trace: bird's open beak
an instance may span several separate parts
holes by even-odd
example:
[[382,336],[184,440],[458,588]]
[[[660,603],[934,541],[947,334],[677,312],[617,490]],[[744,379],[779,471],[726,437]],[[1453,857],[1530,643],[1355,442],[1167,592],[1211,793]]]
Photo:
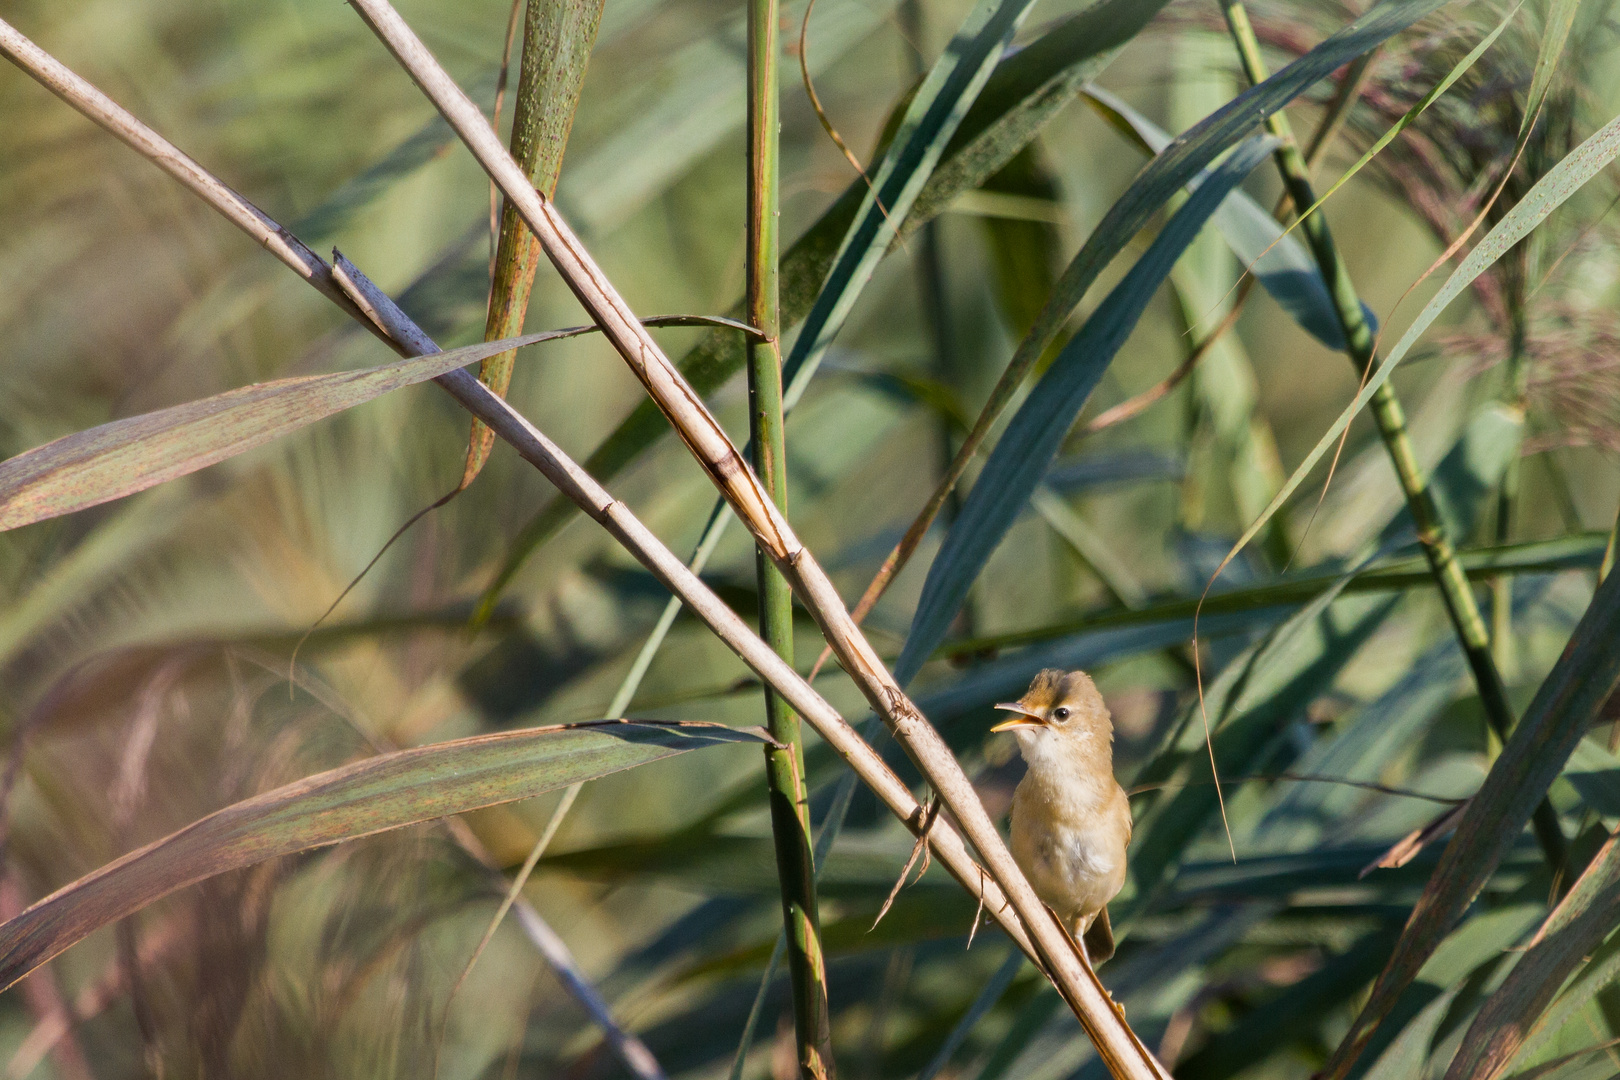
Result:
[[1022,728],[1044,727],[1046,723],[1044,716],[1031,710],[1019,703],[996,704],[995,709],[1012,712],[1018,714],[1015,718],[1003,722],[994,726],[989,730],[993,733]]

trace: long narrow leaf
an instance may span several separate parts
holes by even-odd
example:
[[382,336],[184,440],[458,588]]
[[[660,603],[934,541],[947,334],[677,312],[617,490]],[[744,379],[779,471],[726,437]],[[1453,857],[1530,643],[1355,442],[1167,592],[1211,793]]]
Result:
[[[1285,235],[1282,226],[1250,196],[1240,190],[1230,193],[1210,221],[1232,250],[1270,295],[1301,327],[1329,348],[1341,352],[1345,347],[1342,327],[1316,261],[1296,238]],[[1172,142],[1171,136],[1112,93],[1093,85],[1083,90],[1086,98],[1121,130],[1128,133],[1144,152],[1156,156]],[[1189,188],[1202,181],[1202,173],[1189,182]]]
[[1600,586],[1560,660],[1546,678],[1470,805],[1402,934],[1402,939],[1357,1019],[1335,1053],[1325,1076],[1343,1077],[1423,963],[1466,910],[1517,839],[1538,804],[1620,680],[1620,651],[1613,647],[1620,630],[1620,575],[1610,575]]
[[1404,994],[1394,1014],[1369,1051],[1364,1080],[1422,1080],[1434,1035],[1457,999],[1482,970],[1501,961],[1504,953],[1533,931],[1545,912],[1542,903],[1514,901],[1475,916],[1444,941],[1422,968],[1417,979]]
[[[902,235],[938,215],[962,192],[976,188],[1014,157],[1061,110],[1164,5],[1167,0],[1103,0],[1060,24],[998,64],[903,224]],[[783,255],[780,273],[782,323],[789,327],[805,318],[823,287],[835,257],[866,195],[865,184],[857,179]],[[605,439],[584,464],[591,473],[606,482],[669,431],[655,404],[645,400]],[[525,559],[578,512],[573,503],[558,496],[538,512],[513,541],[510,552],[481,601],[481,612],[488,612]],[[730,334],[708,334],[678,364],[683,375],[699,394],[710,395],[741,369],[744,348]],[[740,301],[730,314],[742,317]]]
[[1478,243],[1424,308],[1362,389],[1303,460],[1258,519],[1247,528],[1232,551],[1246,547],[1301,484],[1318,462],[1335,446],[1341,433],[1389,378],[1414,345],[1439,315],[1463,290],[1620,154],[1620,117],[1616,118],[1570,153],[1536,183],[1518,204]]
[[1122,197],[1114,203],[1061,276],[1034,327],[1021,343],[992,399],[1009,400],[1024,372],[1054,339],[1103,269],[1157,213],[1191,180],[1269,116],[1336,69],[1444,5],[1447,0],[1387,0],[1269,78],[1245,92],[1178,137],[1144,167]]
[[930,570],[895,676],[903,684],[910,681],[940,641],[983,565],[1019,514],[1050,464],[1076,416],[1179,256],[1225,197],[1271,149],[1275,140],[1258,136],[1235,151],[1174,216],[1149,249],[1064,348],[1013,420],[983,470]]
[[592,327],[535,334],[461,348],[362,370],[290,378],[247,386],[196,401],[112,422],[64,437],[0,462],[0,530],[7,530],[94,506],[184,476],[405,386],[417,384],[501,352],[542,341],[588,332]]
[[1532,1026],[1570,975],[1620,921],[1620,837],[1612,836],[1564,898],[1550,914],[1511,973],[1479,1011],[1445,1075],[1445,1080],[1493,1080],[1509,1066]]
[[[1620,974],[1620,938],[1612,937],[1589,956],[1569,984],[1533,1024],[1518,1052],[1516,1062],[1525,1063],[1549,1056],[1554,1047],[1546,1045],[1571,1024],[1580,1022],[1580,1014],[1590,1006],[1598,994],[1610,988]],[[1522,1072],[1514,1075],[1523,1078],[1528,1074]]]
[[273,858],[528,797],[582,780],[595,778],[684,752],[712,746],[770,741],[763,731],[700,723],[658,723],[617,720],[485,735],[373,757],[301,780],[220,810],[61,889],[0,926],[0,990],[8,987],[88,934],[188,885]]

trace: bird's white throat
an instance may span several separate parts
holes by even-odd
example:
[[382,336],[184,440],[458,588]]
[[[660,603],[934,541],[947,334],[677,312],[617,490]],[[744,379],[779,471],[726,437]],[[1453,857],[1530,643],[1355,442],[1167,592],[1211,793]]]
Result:
[[1051,771],[1064,775],[1072,775],[1079,770],[1096,767],[1098,757],[1103,756],[1111,777],[1112,743],[1093,731],[1078,727],[1062,730],[1042,726],[1015,729],[1021,755],[1031,771],[1038,773]]

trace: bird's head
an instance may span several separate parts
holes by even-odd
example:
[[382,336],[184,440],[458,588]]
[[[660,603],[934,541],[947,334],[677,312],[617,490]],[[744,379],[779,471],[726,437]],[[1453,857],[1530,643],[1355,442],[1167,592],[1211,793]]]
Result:
[[995,708],[1016,714],[1013,718],[993,726],[992,732],[1013,731],[1017,737],[1025,759],[1034,765],[1038,758],[1082,756],[1111,762],[1112,723],[1109,711],[1091,678],[1082,671],[1064,672],[1053,668],[1038,673],[1024,696],[1016,702],[999,704]]

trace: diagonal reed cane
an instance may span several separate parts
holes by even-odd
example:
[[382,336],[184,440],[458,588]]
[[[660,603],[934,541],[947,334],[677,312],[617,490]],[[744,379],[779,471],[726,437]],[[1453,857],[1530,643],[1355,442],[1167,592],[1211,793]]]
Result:
[[[1060,927],[1035,897],[948,749],[889,677],[875,652],[856,631],[830,583],[781,519],[746,465],[596,268],[561,220],[522,178],[478,112],[387,5],[366,4],[442,93],[448,87],[455,125],[506,165],[494,176],[553,255],[578,276],[564,275],[579,294],[618,302],[603,312],[611,340],[627,343],[662,405],[673,395],[712,426],[682,435],[695,450],[717,451],[715,459],[701,457],[738,509],[747,508],[746,520],[840,649],[840,654],[903,744],[907,746],[990,866],[975,864],[962,835],[945,820],[936,821],[927,835],[935,856],[985,907],[1018,946],[1045,970],[1092,1039],[1112,1075],[1131,1080],[1168,1080],[1169,1074],[1128,1027]],[[922,831],[925,811],[907,788],[841,716],[616,499],[523,417],[463,369],[435,380],[603,527],[687,605],[811,725],[914,833]],[[268,216],[0,19],[0,51],[64,100],[180,181],[403,356],[437,351],[437,345],[352,266],[340,274]]]
[[387,0],[351,0],[354,7],[433,103],[527,222],[560,275],[649,392],[681,438],[817,622],[844,667],[951,812],[1016,911],[1044,966],[1092,1039],[1105,1063],[1118,1075],[1153,1075],[1164,1070],[1117,1015],[1099,982],[1025,879],[961,768],[938,733],[910,701],[856,625],[825,572],[806,549],[714,417],[640,323],[552,203],[538,193],[506,151],[476,105],[464,94]]

